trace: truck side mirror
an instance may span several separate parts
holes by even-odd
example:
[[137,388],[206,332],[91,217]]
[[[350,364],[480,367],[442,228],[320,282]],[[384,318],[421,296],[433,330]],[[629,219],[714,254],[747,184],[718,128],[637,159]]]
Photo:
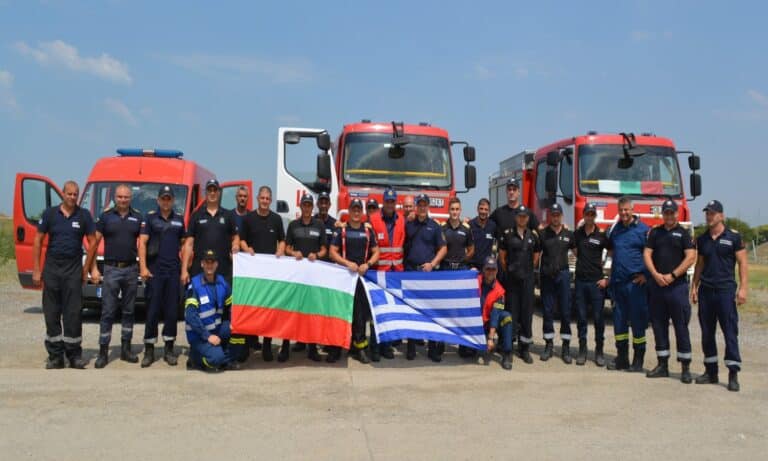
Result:
[[553,198],[556,196],[557,188],[557,174],[556,170],[552,169],[547,169],[545,177],[545,188],[548,198]]
[[278,200],[276,203],[276,208],[278,213],[287,213],[289,212],[289,208],[287,202],[283,200]]
[[466,164],[464,173],[465,177],[465,187],[467,190],[472,189],[476,187],[476,167],[473,165]]
[[699,170],[701,166],[700,163],[700,157],[697,155],[692,155],[688,157],[689,170],[695,171]]
[[323,132],[317,136],[316,142],[319,149],[326,152],[331,148],[331,143],[330,136],[327,132]]
[[697,173],[691,173],[690,178],[690,195],[694,198],[700,196],[702,192],[702,185],[701,176]]
[[556,151],[550,151],[549,153],[548,151],[546,158],[546,162],[548,166],[557,166],[559,162],[559,153]]
[[293,145],[298,144],[300,143],[301,137],[298,133],[289,132],[284,134],[284,142],[287,144]]
[[465,162],[474,162],[476,158],[476,154],[475,149],[473,146],[465,146],[463,149],[463,154]]
[[323,181],[331,181],[331,162],[330,155],[326,154],[328,153],[324,151],[317,155],[316,170],[317,168],[317,178]]

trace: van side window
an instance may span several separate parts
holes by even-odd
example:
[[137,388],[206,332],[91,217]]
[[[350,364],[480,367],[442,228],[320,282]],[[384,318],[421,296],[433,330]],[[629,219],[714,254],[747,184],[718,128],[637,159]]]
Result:
[[285,152],[284,167],[287,172],[306,187],[314,192],[319,192],[324,189],[319,183],[317,177],[316,164],[319,151],[316,143],[315,138],[305,137],[301,137],[299,144],[285,144]]
[[22,189],[24,209],[24,215],[28,222],[36,225],[45,209],[58,204],[62,201],[56,190],[45,181],[34,179],[24,179],[22,183]]
[[535,185],[536,195],[536,200],[540,202],[547,199],[546,182],[546,174],[548,166],[544,157],[537,162],[536,167],[536,181]]
[[563,157],[560,163],[559,184],[563,197],[567,203],[572,203],[573,199],[573,159],[571,155]]

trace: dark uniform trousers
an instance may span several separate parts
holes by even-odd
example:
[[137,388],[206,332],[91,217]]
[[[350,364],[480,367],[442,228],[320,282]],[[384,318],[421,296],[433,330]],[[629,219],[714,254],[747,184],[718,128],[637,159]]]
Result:
[[[352,347],[358,349],[363,349],[369,346],[366,338],[366,322],[370,320],[370,310],[368,301],[362,281],[359,279],[357,283],[354,297],[352,327]],[[372,325],[372,337],[375,342],[375,333]]]
[[551,340],[555,337],[554,330],[554,320],[555,306],[558,305],[561,313],[560,335],[562,340],[571,341],[571,328],[570,324],[572,307],[571,300],[570,273],[568,269],[564,269],[559,272],[553,277],[541,274],[541,295],[543,306],[543,336],[545,340]]
[[144,344],[155,344],[157,340],[159,318],[162,313],[164,323],[162,333],[164,341],[175,341],[177,334],[178,311],[180,300],[180,277],[178,273],[153,273],[153,277],[148,280],[146,289],[148,300],[148,306],[145,327]]
[[597,281],[588,281],[576,280],[575,285],[575,301],[578,317],[577,322],[578,338],[587,340],[588,316],[588,311],[592,312],[595,330],[595,336],[596,344],[602,345],[604,340],[605,322],[603,316],[603,312],[605,296],[604,290],[597,286]]
[[515,332],[514,335],[518,338],[521,345],[528,345],[533,342],[532,335],[533,302],[534,300],[534,278],[533,274],[522,279],[516,278],[507,273],[506,280],[506,291],[505,296],[506,310],[512,315]]
[[611,292],[614,303],[613,311],[614,331],[617,350],[628,350],[629,336],[629,327],[631,323],[633,341],[633,349],[645,351],[646,345],[646,331],[648,324],[648,314],[647,291],[645,285],[634,284],[630,279],[629,281],[611,283]]
[[68,359],[82,356],[82,272],[83,268],[81,258],[63,258],[47,257],[41,276],[44,285],[42,297],[43,310],[46,327],[45,345],[50,358],[62,357],[65,353]]
[[128,341],[132,339],[134,323],[134,312],[138,281],[138,269],[136,264],[132,264],[126,267],[121,267],[105,264],[104,269],[102,289],[102,311],[101,315],[99,345],[110,345],[113,324],[117,313],[121,312],[122,323],[121,332],[121,340]]
[[719,322],[725,341],[725,365],[729,370],[740,371],[741,367],[741,360],[738,342],[738,314],[735,299],[736,293],[734,288],[716,289],[701,285],[698,294],[699,303],[698,308],[699,321],[702,333],[702,347],[704,355],[704,363],[707,371],[716,372],[718,367],[718,356],[716,340],[716,327]]
[[675,333],[677,349],[677,360],[681,362],[690,362],[692,357],[689,331],[688,326],[691,314],[691,307],[689,301],[689,284],[684,281],[665,287],[658,286],[654,281],[650,281],[648,286],[649,298],[649,310],[655,341],[656,353],[658,357],[670,357],[669,323],[671,319]]

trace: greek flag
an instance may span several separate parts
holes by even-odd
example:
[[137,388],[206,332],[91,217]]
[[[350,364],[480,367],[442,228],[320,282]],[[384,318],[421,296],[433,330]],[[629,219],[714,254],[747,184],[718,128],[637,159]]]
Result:
[[378,342],[388,342],[400,339],[420,339],[437,341],[461,345],[481,350],[486,350],[486,339],[483,327],[477,271],[397,272],[369,271],[365,277],[366,288]]

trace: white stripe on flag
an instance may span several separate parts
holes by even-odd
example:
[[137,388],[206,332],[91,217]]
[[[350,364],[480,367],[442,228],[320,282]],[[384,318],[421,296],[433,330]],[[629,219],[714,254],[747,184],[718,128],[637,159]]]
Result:
[[453,309],[472,308],[476,309],[479,304],[479,298],[444,299],[420,299],[404,298],[405,302],[416,308],[423,309]]
[[478,283],[476,279],[452,280],[406,280],[402,280],[402,290],[455,290],[478,289]]

